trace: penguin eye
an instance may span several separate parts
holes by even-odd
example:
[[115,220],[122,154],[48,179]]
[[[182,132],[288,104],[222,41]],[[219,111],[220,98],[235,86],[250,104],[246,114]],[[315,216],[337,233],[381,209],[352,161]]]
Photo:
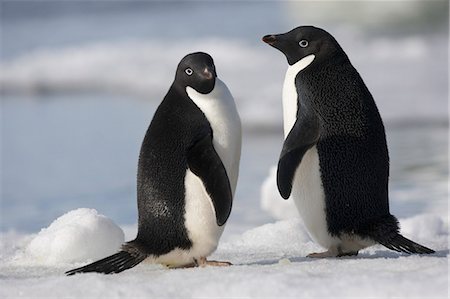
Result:
[[300,47],[304,48],[308,46],[308,44],[309,44],[307,40],[301,40],[299,43]]
[[185,71],[185,73],[189,76],[191,76],[193,74],[193,70],[191,68],[187,68]]

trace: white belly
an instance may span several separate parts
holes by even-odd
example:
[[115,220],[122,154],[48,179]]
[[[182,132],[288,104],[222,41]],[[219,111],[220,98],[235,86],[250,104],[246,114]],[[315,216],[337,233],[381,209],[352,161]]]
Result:
[[325,196],[321,180],[319,163],[319,159],[316,146],[315,146],[306,152],[299,167],[298,167],[294,176],[293,185],[291,196],[294,201],[305,226],[313,240],[325,248],[329,248],[335,245],[339,244],[339,239],[331,236],[328,232],[325,208]]
[[185,182],[186,194],[185,198],[186,202],[185,209],[185,225],[187,229],[189,237],[193,244],[193,246],[191,250],[193,255],[199,257],[205,257],[211,254],[217,247],[218,242],[225,226],[218,226],[217,223],[215,210],[211,199],[207,192],[201,179],[189,170],[186,173]]
[[216,250],[220,238],[224,230],[224,226],[218,226],[216,220],[215,209],[201,179],[194,174],[188,168],[185,178],[185,226],[188,232],[188,236],[192,243],[190,250],[186,250],[176,249],[165,255],[158,257],[156,262],[173,266],[179,266],[189,264],[193,262],[194,258],[207,257]]

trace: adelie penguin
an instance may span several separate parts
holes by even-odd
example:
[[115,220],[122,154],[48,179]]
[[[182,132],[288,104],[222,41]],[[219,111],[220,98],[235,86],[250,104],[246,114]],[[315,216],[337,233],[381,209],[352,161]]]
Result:
[[328,251],[319,253],[310,253],[308,257],[331,257],[351,255],[357,255],[359,250],[378,243],[392,250],[410,253],[429,254],[435,252],[404,237],[399,232],[399,221],[389,212],[388,192],[389,158],[383,123],[373,98],[362,79],[337,41],[327,31],[311,26],[302,26],[283,34],[263,36],[263,41],[282,52],[286,57],[289,65],[285,78],[283,89],[284,143],[278,164],[277,183],[281,196],[286,199],[292,197],[311,237]]
[[173,267],[215,265],[220,266],[231,265],[227,262],[209,261],[205,258],[215,251],[227,220],[232,209],[233,197],[237,183],[241,150],[241,124],[232,95],[224,83],[217,78],[214,62],[210,55],[199,52],[186,55],[178,65],[174,81],[157,110],[143,140],[138,163],[137,190],[138,214],[138,233],[135,239],[123,245],[118,253],[83,267],[66,272],[69,275],[82,272],[118,273],[135,266],[145,260]]

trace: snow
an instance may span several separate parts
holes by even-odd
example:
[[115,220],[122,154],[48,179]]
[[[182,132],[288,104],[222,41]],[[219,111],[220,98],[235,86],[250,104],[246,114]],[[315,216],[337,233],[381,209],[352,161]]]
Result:
[[23,255],[17,259],[27,260],[33,263],[45,265],[57,265],[63,263],[71,263],[93,261],[112,254],[116,252],[124,241],[124,231],[112,221],[103,215],[99,215],[96,210],[92,209],[81,208],[69,212],[56,219],[49,227],[41,230],[31,241],[26,247]]
[[278,191],[276,181],[277,166],[272,166],[269,173],[268,177],[264,181],[261,188],[261,200],[260,204],[262,209],[275,219],[288,219],[299,216],[295,204],[291,198],[286,200],[282,198]]
[[[53,298],[84,298],[88,297],[109,298],[125,298],[144,297],[149,298],[170,297],[185,298],[208,297],[220,298],[227,297],[320,297],[335,298],[353,296],[360,296],[376,298],[404,297],[415,298],[443,298],[447,297],[448,279],[448,225],[443,218],[433,215],[420,215],[406,219],[400,219],[405,235],[436,250],[436,254],[428,256],[408,255],[394,252],[380,246],[375,246],[364,250],[356,257],[325,259],[307,259],[305,254],[322,249],[311,241],[302,227],[301,221],[297,218],[270,223],[250,230],[231,240],[222,242],[212,259],[231,261],[234,265],[230,267],[216,267],[181,269],[168,269],[158,265],[142,263],[134,268],[117,275],[85,274],[68,277],[64,276],[63,272],[82,264],[71,262],[67,259],[56,264],[50,261],[36,265],[32,257],[24,258],[19,262],[15,256],[27,246],[30,236],[11,233],[2,235],[1,246],[2,250],[1,265],[0,298]],[[81,211],[72,211],[56,221],[66,227],[70,221],[76,219],[73,215]],[[89,210],[84,210],[84,216],[93,217],[99,222],[101,217]],[[109,233],[108,229],[97,228],[99,237],[106,237],[103,233]],[[91,240],[92,243],[103,243],[101,240]]]
[[447,296],[448,284],[448,221],[445,216],[424,213],[400,220],[402,233],[407,237],[437,251],[432,255],[408,255],[391,251],[379,245],[365,249],[356,257],[324,259],[313,259],[305,257],[309,253],[323,250],[308,235],[291,202],[282,200],[276,191],[275,174],[277,169],[273,166],[261,189],[261,202],[263,209],[281,220],[251,229],[222,241],[210,259],[230,261],[235,265],[228,267],[215,267],[184,269],[169,269],[159,265],[144,262],[134,268],[117,275],[105,275],[94,273],[65,277],[64,272],[115,252],[123,241],[125,230],[126,240],[134,238],[137,226],[118,227],[111,220],[91,209],[77,209],[64,214],[35,236],[11,232],[1,234],[0,298],[56,297],[82,298],[89,297],[110,298],[151,297],[181,297],[185,298],[208,297],[218,298],[227,297],[338,297],[359,296],[381,298],[399,297],[426,298],[443,298]]
[[[425,211],[413,216],[399,219],[402,235],[437,251],[432,255],[409,255],[391,251],[379,245],[362,250],[357,257],[322,259],[306,258],[307,254],[324,250],[311,240],[292,202],[283,200],[278,194],[276,184],[276,167],[272,166],[262,185],[260,202],[262,209],[276,219],[283,219],[223,237],[217,250],[209,259],[229,261],[234,265],[230,267],[214,267],[183,269],[169,269],[160,265],[144,262],[133,268],[117,275],[105,275],[93,273],[65,277],[64,272],[110,254],[117,250],[124,239],[128,241],[136,236],[136,225],[118,227],[110,220],[91,209],[77,209],[64,214],[37,235],[23,234],[12,231],[2,233],[0,244],[0,298],[63,298],[128,298],[141,297],[150,298],[169,297],[186,298],[209,297],[213,298],[236,297],[256,298],[263,297],[325,297],[329,298],[352,297],[393,298],[448,298],[448,239],[449,235],[447,213],[440,204],[440,211],[429,213]],[[238,217],[235,223],[228,223],[231,229],[243,221]]]

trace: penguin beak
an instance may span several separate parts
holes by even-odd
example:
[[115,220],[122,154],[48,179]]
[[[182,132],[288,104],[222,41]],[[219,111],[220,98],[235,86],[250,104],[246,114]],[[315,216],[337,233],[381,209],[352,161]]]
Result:
[[285,35],[286,34],[270,34],[272,35],[267,35],[262,38],[262,41],[275,48],[279,50],[284,54],[287,47],[289,45],[288,41],[289,42]]
[[205,67],[202,72],[204,79],[205,77],[208,81],[209,80],[216,77],[217,76],[215,70],[215,68],[213,67]]
[[277,37],[274,35],[267,35],[262,38],[262,41],[270,45],[272,45],[277,41]]

